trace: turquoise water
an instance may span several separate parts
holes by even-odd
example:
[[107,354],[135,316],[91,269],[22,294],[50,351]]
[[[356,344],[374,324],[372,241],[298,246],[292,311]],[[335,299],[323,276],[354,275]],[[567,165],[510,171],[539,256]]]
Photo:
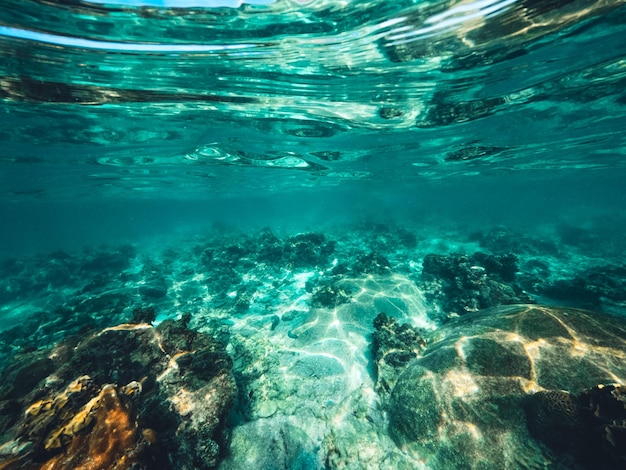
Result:
[[[398,424],[394,382],[423,379],[406,361],[383,359],[374,321],[381,312],[417,330],[427,346],[394,346],[418,362],[433,347],[459,335],[449,324],[507,305],[535,303],[546,308],[579,308],[622,319],[626,313],[626,157],[626,8],[621,1],[505,1],[143,0],[4,1],[0,8],[0,352],[4,365],[0,402],[0,468],[131,468],[112,464],[126,454],[140,468],[480,468],[498,468],[494,456],[502,455],[507,468],[588,468],[590,460],[565,445],[533,443],[522,418],[498,424],[459,412],[465,405],[414,406],[415,413],[441,417],[436,433]],[[85,409],[90,399],[103,401],[113,389],[138,425],[131,440],[96,465],[79,452],[106,432],[98,432],[104,404]],[[615,363],[582,383],[558,385],[574,395],[602,383],[625,381],[624,372]],[[57,352],[105,336],[110,342],[89,347],[120,361],[101,370],[93,364],[108,362]],[[153,339],[121,339],[101,330],[125,323],[152,325]],[[461,388],[435,394],[486,395],[471,366],[467,375],[446,375]],[[44,417],[30,405],[86,389],[70,411],[57,400]],[[62,356],[93,381],[86,385],[56,363]],[[534,376],[520,386],[525,395],[552,388]],[[157,401],[171,421],[146,417]],[[130,382],[142,383],[143,391],[125,393]],[[181,346],[179,336],[207,335]],[[66,421],[73,416],[89,416],[84,425]],[[169,320],[181,322],[179,331],[168,330]],[[556,369],[572,363],[562,353]],[[504,440],[489,437],[495,426]],[[623,455],[605,464],[621,466]]]

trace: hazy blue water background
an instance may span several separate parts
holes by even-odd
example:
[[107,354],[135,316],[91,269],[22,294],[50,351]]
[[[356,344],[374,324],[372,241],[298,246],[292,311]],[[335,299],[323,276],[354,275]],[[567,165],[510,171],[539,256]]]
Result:
[[139,242],[162,235],[187,235],[225,224],[253,231],[267,226],[289,231],[330,229],[334,226],[371,220],[392,225],[431,226],[435,238],[440,228],[453,227],[470,232],[484,230],[499,224],[534,235],[542,227],[562,224],[575,225],[612,237],[624,229],[623,206],[625,199],[622,175],[596,171],[594,178],[584,175],[571,175],[566,178],[507,179],[471,177],[438,182],[418,181],[414,187],[398,188],[381,185],[350,184],[348,188],[303,189],[288,193],[179,201],[160,197],[130,200],[120,199],[93,201],[29,201],[18,204],[5,202],[2,206],[7,229],[2,234],[2,253],[6,256],[59,249],[69,250],[95,244],[110,244]]

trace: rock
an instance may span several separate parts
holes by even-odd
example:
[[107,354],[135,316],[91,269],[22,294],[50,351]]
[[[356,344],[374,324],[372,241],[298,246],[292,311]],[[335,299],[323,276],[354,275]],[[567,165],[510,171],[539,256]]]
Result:
[[[10,456],[12,469],[29,469],[36,463],[44,468],[179,469],[210,469],[216,466],[227,441],[225,420],[235,401],[237,389],[231,370],[232,363],[223,346],[208,335],[188,329],[189,316],[184,314],[181,321],[165,321],[155,328],[145,323],[120,325],[89,334],[78,335],[45,352],[36,351],[14,358],[16,366],[7,368],[3,375],[7,383],[1,402],[5,422],[0,451]],[[32,365],[42,363],[24,378],[19,364]]]
[[152,300],[160,299],[164,298],[167,294],[167,286],[161,281],[154,281],[153,283],[140,286],[138,290],[142,297]]
[[573,304],[585,308],[600,309],[606,304],[614,304],[622,307],[626,300],[626,266],[618,264],[593,267],[582,271],[571,278],[557,280],[538,286],[538,291],[543,295],[571,305]]
[[154,307],[150,306],[146,307],[138,307],[133,309],[131,323],[138,323],[136,324],[145,323],[151,323],[155,321],[156,317],[156,311]]
[[233,453],[226,458],[220,466],[220,470],[237,470],[247,468],[282,470],[305,470],[325,467],[320,460],[319,450],[305,431],[296,426],[290,424],[283,419],[268,418],[270,419],[261,419],[238,426],[233,432],[232,447]]
[[315,308],[335,308],[336,306],[350,302],[352,298],[352,292],[346,289],[341,283],[337,282],[337,279],[329,278],[331,279],[319,279],[316,285],[307,286],[307,290],[311,289],[311,306]]
[[287,263],[297,267],[312,267],[326,264],[329,256],[334,251],[335,245],[335,241],[326,242],[326,238],[323,234],[317,233],[306,233],[296,235],[286,240],[284,245],[283,252],[286,257]]
[[11,362],[6,365],[0,377],[0,400],[16,399],[23,395],[25,390],[31,390],[55,370],[55,364],[45,354],[39,351],[35,351],[30,353],[19,355],[13,358]]
[[90,272],[118,272],[128,268],[130,261],[136,254],[135,248],[129,245],[119,247],[117,250],[89,250],[84,253],[85,258],[80,268],[85,271]]
[[[605,315],[565,308],[530,306],[508,306],[468,315],[446,324],[433,335],[423,356],[412,360],[404,372],[399,376],[388,401],[391,435],[399,446],[416,456],[421,456],[432,468],[507,468],[534,467],[556,462],[554,468],[568,468],[568,457],[555,455],[532,438],[527,428],[524,406],[529,395],[540,392],[535,399],[539,404],[535,422],[546,423],[548,434],[565,433],[577,426],[581,418],[575,410],[570,395],[595,384],[626,380],[625,346],[626,342],[626,325],[623,320]],[[563,447],[558,436],[554,436],[553,446]],[[619,441],[621,430],[619,425],[614,435]]]
[[388,274],[391,272],[391,264],[387,258],[379,253],[375,252],[371,252],[367,254],[362,254],[357,257],[351,268],[352,272],[356,275],[369,274],[375,274],[379,275]]
[[445,313],[459,315],[501,305],[509,305],[535,302],[532,298],[523,291],[515,281],[515,275],[518,269],[517,264],[517,257],[512,253],[495,256],[476,251],[473,255],[458,254],[446,255],[429,254],[424,258],[421,285],[429,298],[440,305]]
[[336,242],[331,240],[327,240],[324,234],[318,233],[303,233],[281,240],[268,230],[261,231],[258,241],[258,247],[256,247],[256,260],[277,266],[282,265],[292,266],[297,268],[321,266],[327,264],[329,256],[334,252],[335,248]]
[[549,238],[533,237],[530,233],[514,231],[507,227],[497,226],[486,232],[478,232],[471,235],[470,239],[479,243],[482,248],[493,253],[511,252],[521,254],[528,254],[538,256],[544,256],[552,254],[558,254],[559,250],[559,245]]
[[2,436],[15,425],[17,421],[22,410],[21,406],[17,400],[0,400],[0,436]]
[[281,320],[285,322],[289,322],[295,319],[300,315],[303,313],[297,310],[290,310],[281,315]]
[[387,316],[385,313],[381,313],[375,318],[373,323],[375,330],[372,336],[371,347],[377,373],[377,388],[379,392],[390,392],[394,385],[398,375],[409,363],[413,359],[419,357],[426,346],[424,338],[424,332],[411,326],[407,323],[401,324],[397,323],[395,318]]

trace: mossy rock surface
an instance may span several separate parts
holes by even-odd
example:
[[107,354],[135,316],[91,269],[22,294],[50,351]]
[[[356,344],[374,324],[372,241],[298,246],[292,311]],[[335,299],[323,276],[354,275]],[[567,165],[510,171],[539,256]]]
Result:
[[[523,406],[524,399],[539,391],[562,390],[576,394],[597,384],[626,383],[626,320],[601,314],[566,308],[521,305],[496,308],[464,316],[439,328],[422,357],[415,359],[399,377],[389,399],[390,431],[397,444],[408,451],[421,456],[434,468],[560,468],[558,460],[532,438],[528,431]],[[562,468],[574,465],[564,461]]]

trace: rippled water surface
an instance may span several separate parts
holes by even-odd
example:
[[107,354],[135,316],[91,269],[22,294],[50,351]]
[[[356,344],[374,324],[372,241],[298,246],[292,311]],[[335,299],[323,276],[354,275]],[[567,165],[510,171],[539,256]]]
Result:
[[244,2],[235,8],[210,6],[211,2],[172,2],[132,2],[26,1],[4,2],[0,16],[2,199],[153,194],[187,196],[283,190],[298,187],[339,186],[354,180],[412,185],[417,181],[495,172],[503,176],[520,171],[585,171],[623,168],[624,128],[625,13],[620,1],[556,1],[398,2],[306,1]]

